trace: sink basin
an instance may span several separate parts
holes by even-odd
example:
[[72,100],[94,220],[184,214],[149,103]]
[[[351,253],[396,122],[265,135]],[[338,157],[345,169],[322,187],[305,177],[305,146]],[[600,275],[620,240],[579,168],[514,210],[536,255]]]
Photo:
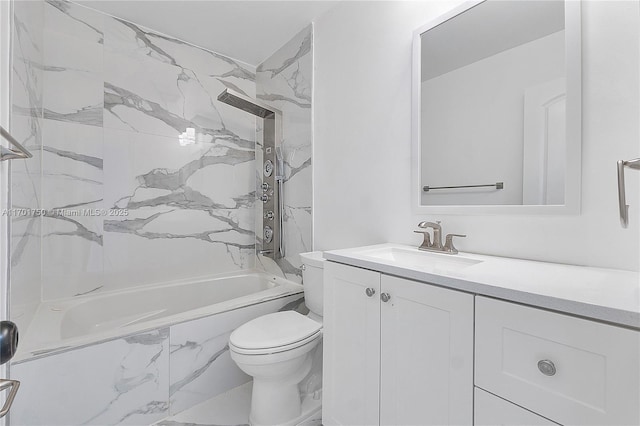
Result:
[[430,271],[436,272],[453,273],[461,271],[471,266],[482,263],[482,260],[475,259],[458,255],[452,255],[421,251],[417,249],[404,248],[400,247],[387,246],[361,251],[360,255],[384,261],[392,262],[400,266]]

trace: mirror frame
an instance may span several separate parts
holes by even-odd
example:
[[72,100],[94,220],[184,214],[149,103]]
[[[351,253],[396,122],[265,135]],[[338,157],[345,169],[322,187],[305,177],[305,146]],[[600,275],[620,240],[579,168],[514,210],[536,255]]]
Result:
[[581,6],[580,0],[565,0],[565,58],[567,79],[566,84],[567,99],[566,118],[566,139],[567,159],[578,159],[578,161],[568,161],[565,173],[565,204],[559,205],[421,205],[421,198],[421,157],[421,34],[482,3],[487,0],[470,0],[431,21],[414,31],[413,39],[412,66],[412,155],[411,200],[414,213],[421,215],[496,215],[500,214],[535,215],[579,215],[581,206],[581,175],[582,157],[581,153],[582,137],[582,85]]

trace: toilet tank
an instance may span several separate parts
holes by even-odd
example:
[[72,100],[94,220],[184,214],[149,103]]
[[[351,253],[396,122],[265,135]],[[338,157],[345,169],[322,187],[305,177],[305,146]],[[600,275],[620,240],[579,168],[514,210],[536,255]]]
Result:
[[303,266],[303,285],[306,305],[310,311],[310,317],[318,317],[314,319],[321,319],[323,314],[323,271],[325,259],[322,257],[323,251],[314,251],[316,252],[301,253],[300,256]]

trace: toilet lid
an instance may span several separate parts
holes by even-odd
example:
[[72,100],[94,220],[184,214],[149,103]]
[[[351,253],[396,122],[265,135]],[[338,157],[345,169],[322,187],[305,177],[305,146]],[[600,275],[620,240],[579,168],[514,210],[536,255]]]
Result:
[[294,311],[283,311],[262,316],[248,322],[236,329],[230,336],[230,343],[237,348],[251,350],[267,349],[290,345],[297,342],[302,341],[318,333],[322,327],[321,324],[306,317]]

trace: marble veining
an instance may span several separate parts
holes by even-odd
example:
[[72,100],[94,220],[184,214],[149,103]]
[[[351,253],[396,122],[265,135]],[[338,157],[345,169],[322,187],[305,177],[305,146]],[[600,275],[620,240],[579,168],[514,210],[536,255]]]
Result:
[[97,233],[92,231],[89,229],[79,221],[74,219],[53,213],[46,212],[44,216],[48,218],[54,218],[56,219],[72,225],[72,229],[62,230],[52,230],[46,234],[47,237],[59,235],[70,236],[76,236],[96,243],[102,245],[103,241],[103,237]]
[[42,149],[46,152],[54,154],[61,157],[67,158],[72,160],[86,163],[98,169],[103,170],[103,159],[70,151],[62,150],[51,146],[47,146]]
[[38,3],[32,4],[22,4],[14,8],[13,79],[12,95],[13,99],[12,111],[16,114],[40,117],[42,113],[42,76],[43,60],[42,55],[43,49],[42,28],[43,14],[42,5]]
[[102,124],[102,104],[96,105],[87,106],[71,112],[65,113],[56,112],[45,108],[44,111],[44,118],[62,121],[79,122],[83,123],[83,124],[99,126]]
[[181,134],[189,128],[193,128],[204,141],[209,142],[220,140],[229,141],[240,147],[249,148],[254,148],[254,142],[240,137],[224,127],[218,129],[202,127],[196,123],[188,120],[177,114],[171,112],[164,108],[158,103],[145,99],[131,91],[113,85],[105,81],[104,104],[105,110],[109,112],[116,117],[131,130],[137,130],[137,127],[119,114],[120,107],[136,110],[150,118],[160,121],[176,131],[177,134]]
[[[256,120],[243,112],[218,102],[215,97],[227,87],[272,104],[284,112],[283,130],[285,159],[285,241],[288,257],[275,263],[261,258],[257,260],[262,269],[301,281],[300,263],[296,253],[311,250],[311,135],[312,27],[306,28],[256,69],[247,65],[124,20],[117,19],[69,2],[51,0],[44,3],[44,45],[39,47],[41,59],[24,63],[40,63],[23,77],[41,74],[44,95],[40,111],[46,128],[42,147],[44,209],[126,211],[123,215],[71,216],[48,213],[43,216],[43,270],[55,278],[43,286],[44,298],[59,298],[150,283],[159,278],[172,279],[251,268],[255,265],[254,247],[261,242],[254,229],[262,208],[256,201],[256,164],[260,162],[260,145],[256,145]],[[14,105],[28,115],[39,110],[25,102]],[[37,91],[27,92],[26,98],[38,99]],[[149,274],[149,261],[157,266]],[[170,260],[157,262],[156,257]]]
[[[291,66],[297,64],[301,59],[312,52],[312,34],[311,27],[309,26],[287,43],[286,49],[291,50],[288,46],[298,46],[294,54],[281,61],[279,65],[275,60],[268,59],[258,67],[257,72],[263,72],[270,73],[270,78],[273,78],[281,73]],[[272,58],[277,55],[275,53]]]
[[[219,54],[201,49],[165,35],[150,31],[129,22],[114,19],[109,21],[105,54],[110,58],[110,63],[124,63],[137,72],[125,74],[117,67],[107,65],[105,81],[105,101],[107,125],[125,129],[169,135],[180,134],[188,128],[194,128],[205,140],[234,139],[238,145],[252,146],[252,141],[243,141],[225,123],[223,116],[230,114],[221,112],[216,97],[225,87],[233,87],[249,95],[254,93],[255,74],[253,70]],[[142,72],[150,69],[157,70],[152,75]],[[150,121],[156,119],[166,126],[154,124]],[[150,86],[149,79],[155,84]]]
[[168,415],[168,384],[169,356],[168,351],[169,329],[165,328],[38,359],[13,366],[14,373],[21,378],[22,385],[29,390],[28,398],[17,398],[12,409],[12,421],[16,424],[43,425],[98,424],[150,424]]
[[[281,275],[298,282],[302,279],[300,268],[301,264],[298,254],[312,250],[311,239],[311,150],[312,136],[311,132],[312,78],[312,47],[313,35],[312,26],[308,26],[294,37],[258,67],[256,72],[257,98],[283,111],[283,142],[285,182],[284,189],[284,224],[285,258],[274,261],[259,255],[258,264],[267,271]],[[260,169],[255,177],[258,189],[261,182]],[[262,218],[261,206],[257,206],[256,218]],[[262,160],[258,149],[255,162],[260,165]],[[260,144],[261,129],[258,128],[258,144]],[[260,247],[261,241],[258,235],[257,243]]]
[[[186,385],[196,379],[207,369],[223,354],[229,351],[229,346],[226,344],[223,348],[211,355],[201,367],[193,371],[192,373],[180,380],[171,384],[170,389],[170,394],[174,394]],[[172,350],[170,354],[174,354],[181,349],[185,349],[203,351],[200,345],[194,342],[187,342],[187,344]]]
[[43,72],[44,81],[43,88],[43,116],[47,119],[102,127],[103,107],[103,55],[102,20],[100,16],[85,8],[66,2],[46,2],[45,7],[44,49],[43,56],[44,65]]
[[99,287],[104,288],[102,279],[103,265],[102,259],[104,242],[102,216],[88,214],[103,208],[104,192],[103,182],[104,178],[103,144],[101,127],[59,120],[44,119],[43,174],[42,184],[43,190],[42,238],[43,252],[42,268],[48,279],[43,284],[42,294],[45,300],[84,294]]
[[11,174],[11,208],[24,209],[26,214],[12,215],[10,219],[11,223],[11,249],[10,253],[11,275],[11,319],[17,323],[21,330],[27,330],[40,300],[42,273],[39,267],[33,267],[41,264],[41,218],[33,213],[33,209],[41,209],[41,168],[43,88],[43,32],[44,10],[42,2],[16,2],[13,6],[12,73],[11,88],[12,100],[10,125],[8,129],[16,139],[28,149],[33,155],[32,159],[12,161]]
[[54,28],[58,31],[69,32],[82,38],[88,40],[101,44],[104,42],[102,23],[102,17],[98,14],[68,1],[60,0],[46,0],[46,3],[52,7],[47,8],[46,13],[47,23],[49,28]]
[[[44,299],[76,296],[163,281],[253,268],[255,261],[255,119],[216,101],[217,95],[227,87],[255,97],[255,68],[127,21],[114,18],[68,1],[48,0],[18,6],[26,12],[16,15],[15,80],[14,113],[33,119],[23,127],[31,132],[24,135],[27,147],[42,155],[42,169],[25,170],[22,190],[29,198],[14,197],[16,206],[46,209],[42,217],[16,220],[14,240],[16,247],[13,263],[18,266],[25,255],[41,250],[29,250],[30,242],[42,240],[42,271],[50,278],[41,286]],[[14,179],[14,195],[20,179]],[[97,215],[85,214],[90,210],[100,211]],[[40,174],[43,197],[40,201]]]
[[228,340],[232,330],[250,320],[271,312],[287,310],[295,310],[304,311],[303,299],[300,294],[260,304],[248,309],[233,311],[194,321],[186,325],[179,324],[171,327],[170,358],[177,367],[171,370],[170,398],[171,402],[170,413],[175,414],[210,398],[249,381],[250,377],[243,373],[230,358]]

